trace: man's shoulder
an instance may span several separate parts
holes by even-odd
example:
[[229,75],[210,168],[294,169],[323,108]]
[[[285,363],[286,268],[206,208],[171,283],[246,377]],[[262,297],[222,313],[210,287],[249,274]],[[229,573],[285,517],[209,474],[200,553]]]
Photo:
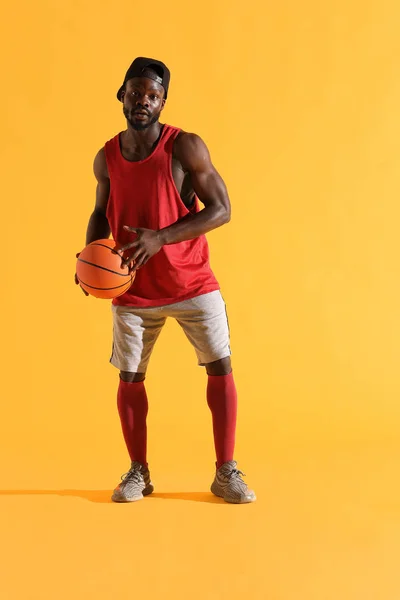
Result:
[[109,178],[108,168],[106,155],[105,146],[103,146],[97,153],[94,159],[93,167],[95,174],[97,178]]
[[195,143],[199,141],[202,141],[200,136],[197,134],[180,129],[178,134],[176,138],[176,141],[178,141],[182,144],[191,144]]
[[183,158],[189,155],[193,155],[206,149],[205,144],[201,137],[197,134],[189,132],[182,130],[181,129],[175,140],[174,145],[174,154],[179,158]]

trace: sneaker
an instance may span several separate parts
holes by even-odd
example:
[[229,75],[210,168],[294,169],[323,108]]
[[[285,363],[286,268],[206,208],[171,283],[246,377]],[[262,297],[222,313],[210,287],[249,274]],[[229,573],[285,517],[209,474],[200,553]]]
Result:
[[132,502],[143,499],[144,496],[151,494],[154,490],[150,477],[149,469],[137,461],[132,461],[130,470],[121,477],[121,482],[114,491],[111,499],[115,502]]
[[229,461],[224,464],[216,471],[216,475],[211,487],[211,492],[215,495],[222,498],[227,502],[237,504],[254,502],[256,498],[254,491],[250,490],[242,478],[244,473],[236,469],[237,465],[236,461]]

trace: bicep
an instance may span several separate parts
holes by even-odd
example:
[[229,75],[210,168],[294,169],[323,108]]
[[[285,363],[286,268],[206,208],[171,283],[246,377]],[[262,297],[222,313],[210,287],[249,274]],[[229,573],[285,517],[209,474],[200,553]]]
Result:
[[109,180],[104,182],[102,181],[98,181],[96,189],[95,210],[104,214],[106,214],[109,196],[110,190],[110,185]]
[[221,205],[229,209],[230,204],[226,186],[222,178],[210,162],[210,165],[203,168],[199,168],[189,171],[194,191],[199,199],[205,206],[212,205]]
[[213,164],[207,147],[201,138],[192,134],[186,134],[183,138],[179,149],[181,162],[185,171],[189,173],[195,193],[205,206],[212,205],[218,205],[230,210],[230,201],[225,183]]
[[97,183],[96,192],[95,211],[106,214],[107,207],[110,191],[110,181],[105,156],[104,148],[102,148],[95,157],[93,168]]

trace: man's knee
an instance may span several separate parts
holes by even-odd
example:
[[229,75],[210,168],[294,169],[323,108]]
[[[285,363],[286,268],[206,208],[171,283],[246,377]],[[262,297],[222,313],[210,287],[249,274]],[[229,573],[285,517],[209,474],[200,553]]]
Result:
[[230,357],[229,356],[222,359],[209,363],[205,365],[208,375],[212,375],[223,376],[230,374],[232,370]]
[[139,382],[144,381],[146,374],[147,373],[139,373],[120,371],[120,379],[125,382],[130,383]]

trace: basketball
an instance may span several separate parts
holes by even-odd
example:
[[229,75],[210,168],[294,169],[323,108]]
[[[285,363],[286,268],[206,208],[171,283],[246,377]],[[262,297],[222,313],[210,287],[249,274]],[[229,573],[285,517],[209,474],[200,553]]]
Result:
[[131,286],[135,277],[135,273],[130,273],[128,266],[121,267],[121,255],[112,252],[116,247],[116,241],[109,239],[102,239],[91,243],[83,249],[78,258],[76,268],[77,277],[82,288],[89,294],[97,298],[106,299],[112,299],[125,293]]

